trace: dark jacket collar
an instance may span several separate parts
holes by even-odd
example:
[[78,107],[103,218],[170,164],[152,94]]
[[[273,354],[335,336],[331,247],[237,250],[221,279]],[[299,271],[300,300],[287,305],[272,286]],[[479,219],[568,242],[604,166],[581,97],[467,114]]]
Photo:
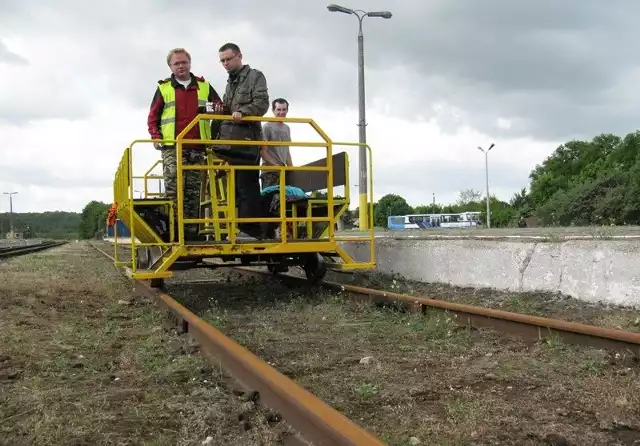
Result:
[[242,67],[237,70],[233,72],[229,73],[229,77],[228,81],[233,81],[236,79],[246,77],[246,76],[250,70],[250,66],[248,65],[243,65]]

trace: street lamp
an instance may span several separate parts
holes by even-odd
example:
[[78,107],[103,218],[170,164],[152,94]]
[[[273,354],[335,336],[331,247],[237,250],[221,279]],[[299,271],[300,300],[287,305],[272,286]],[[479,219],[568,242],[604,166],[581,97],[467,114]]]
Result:
[[478,147],[478,149],[485,154],[485,166],[486,188],[486,202],[487,212],[486,210],[487,216],[487,228],[491,228],[490,221],[490,199],[489,190],[488,167],[488,153],[496,144],[492,143],[489,148],[485,151],[482,147]]
[[3,192],[4,195],[8,195],[9,196],[10,204],[10,236],[13,240],[14,237],[13,220],[12,212],[13,214],[12,203],[12,197],[13,195],[19,193],[17,192]]
[[[358,42],[358,64],[359,112],[359,143],[366,144],[365,94],[364,77],[364,56],[363,41],[362,22],[365,17],[378,17],[388,19],[392,18],[392,13],[388,11],[373,11],[367,12],[360,10],[354,10],[335,4],[331,4],[326,7],[331,12],[338,12],[355,15],[358,19],[359,23]],[[359,156],[359,217],[361,229],[368,229],[367,186],[367,152],[366,147],[360,145]]]

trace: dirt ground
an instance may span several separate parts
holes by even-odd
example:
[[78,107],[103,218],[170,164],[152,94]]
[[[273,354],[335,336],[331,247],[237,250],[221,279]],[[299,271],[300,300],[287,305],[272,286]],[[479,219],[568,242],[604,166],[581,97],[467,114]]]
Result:
[[245,402],[220,370],[209,365],[186,339],[162,327],[164,317],[153,302],[143,299],[130,300],[130,286],[103,256],[87,245],[74,243],[51,250],[0,262],[0,420],[0,445],[125,445],[129,444],[176,445],[248,445],[273,444],[281,426],[268,425],[262,412],[253,410],[253,403]]
[[365,273],[348,274],[329,272],[325,279],[330,281],[434,299],[479,306],[519,313],[553,318],[611,328],[640,332],[640,311],[636,309],[583,301],[572,297],[541,292],[516,293],[485,288],[458,287],[445,284],[419,282],[406,279],[399,274]]
[[[460,329],[442,313],[434,312],[424,316],[401,314],[388,309],[346,301],[338,294],[284,284],[275,279],[256,279],[234,274],[231,281],[225,271],[195,270],[179,273],[167,283],[169,293],[319,397],[392,445],[426,444],[435,445],[640,445],[640,365],[636,359],[593,349],[567,345],[556,339],[532,344],[488,330]],[[637,325],[633,311],[586,304],[577,300],[532,293],[524,295],[407,282],[398,277],[356,276],[356,283],[408,293],[477,304],[509,310],[632,329]],[[218,280],[213,284],[190,284],[182,281],[204,278]]]
[[[472,331],[457,328],[443,313],[435,312],[426,316],[401,314],[391,310],[345,300],[339,294],[286,285],[272,278],[265,281],[234,274],[230,282],[222,271],[193,271],[179,273],[167,283],[169,293],[319,397],[392,445],[625,445],[640,444],[640,364],[634,359],[597,350],[566,345],[556,338],[541,344],[528,344],[490,330]],[[216,284],[186,284],[179,281],[206,277],[219,279]]]

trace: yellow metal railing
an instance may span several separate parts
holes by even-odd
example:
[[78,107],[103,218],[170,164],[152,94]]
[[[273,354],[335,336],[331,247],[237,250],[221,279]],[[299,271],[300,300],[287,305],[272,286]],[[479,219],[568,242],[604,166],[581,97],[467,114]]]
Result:
[[[180,245],[184,243],[184,225],[191,223],[211,223],[220,222],[229,224],[229,242],[236,243],[236,231],[238,223],[280,223],[284,229],[287,222],[308,221],[308,218],[286,217],[286,186],[284,173],[279,175],[280,217],[238,218],[235,214],[235,194],[228,194],[228,208],[231,215],[224,219],[202,218],[197,218],[184,219],[183,210],[184,203],[183,178],[183,170],[227,170],[229,182],[227,190],[235,191],[235,170],[265,170],[261,165],[249,166],[234,166],[230,165],[208,166],[191,165],[183,166],[182,159],[183,144],[227,145],[234,146],[275,146],[283,143],[276,141],[218,140],[188,140],[183,137],[203,119],[212,120],[230,120],[231,116],[208,114],[199,114],[176,138],[177,182],[177,219],[181,223],[178,228],[178,236]],[[318,166],[269,166],[269,170],[285,171],[327,171],[327,196],[328,217],[313,217],[312,221],[328,222],[329,228],[329,240],[334,239],[334,230],[332,222],[334,221],[332,149],[332,142],[326,134],[312,119],[302,118],[247,117],[242,120],[248,122],[274,122],[305,123],[310,125],[325,142],[321,143],[307,142],[289,142],[288,146],[299,147],[326,147],[326,166],[322,167]],[[287,243],[287,231],[281,231],[282,243]]]
[[161,196],[165,195],[161,191],[161,187],[158,188],[158,192],[149,192],[149,180],[157,179],[159,182],[164,179],[163,175],[156,175],[151,173],[156,167],[162,163],[162,160],[157,160],[144,174],[143,176],[132,176],[133,180],[139,179],[143,180],[143,186],[144,198],[148,198],[156,196]]
[[[369,222],[369,227],[368,231],[370,239],[369,250],[370,248],[370,261],[374,263],[375,257],[375,246],[373,242],[375,238],[374,217],[373,206],[374,202],[373,183],[373,163],[372,158],[373,156],[371,147],[365,143],[343,142],[334,142],[334,146],[342,146],[365,147],[368,152],[368,165],[369,171],[368,178],[369,182],[368,187],[369,194],[368,201],[368,212],[367,219]],[[362,241],[362,239],[357,237],[341,237],[335,240],[338,241]],[[346,193],[349,194],[348,178],[347,174],[347,181]],[[347,203],[351,203],[348,199],[349,195],[347,195]]]
[[[215,210],[213,216],[206,218],[184,218],[184,171],[226,171],[227,191],[235,191],[235,172],[239,170],[266,170],[262,165],[230,165],[221,163],[214,165],[183,165],[183,144],[239,146],[271,146],[282,145],[281,141],[216,140],[184,139],[185,135],[202,120],[232,120],[228,115],[200,114],[175,138],[177,195],[176,199],[175,215],[170,211],[171,240],[174,240],[174,220],[178,221],[177,228],[178,240],[172,243],[136,243],[135,220],[137,215],[133,210],[133,179],[140,179],[144,181],[145,198],[156,195],[165,195],[148,192],[148,181],[152,179],[163,179],[161,175],[151,175],[152,170],[162,161],[159,160],[141,176],[132,176],[132,150],[136,144],[161,142],[166,144],[167,140],[145,139],[135,139],[125,150],[114,179],[114,199],[127,218],[131,236],[131,263],[134,273],[136,268],[136,257],[135,246],[183,246],[185,242],[184,228],[186,224],[218,225],[225,222],[228,230],[228,239],[233,245],[236,241],[237,225],[241,223],[280,223],[284,229],[287,223],[306,223],[308,235],[313,223],[327,223],[327,229],[323,231],[331,242],[368,241],[365,237],[336,236],[334,225],[336,217],[335,204],[350,204],[350,193],[348,169],[348,160],[346,166],[345,199],[334,199],[333,146],[365,146],[369,153],[368,162],[369,172],[369,196],[368,211],[371,263],[375,260],[373,213],[373,198],[372,151],[369,145],[365,144],[344,142],[332,142],[325,132],[310,118],[243,117],[243,122],[281,122],[309,124],[325,142],[287,142],[290,147],[314,147],[326,149],[326,166],[268,166],[269,171],[279,171],[279,181],[280,215],[272,217],[240,218],[236,216],[235,193],[227,193],[227,217],[219,218]],[[290,171],[327,172],[327,197],[323,199],[310,198],[309,202],[327,203],[327,217],[311,217],[310,203],[304,216],[294,215],[287,217],[285,173]],[[281,243],[286,243],[288,234],[285,230],[281,230]],[[216,230],[216,240],[221,232]]]

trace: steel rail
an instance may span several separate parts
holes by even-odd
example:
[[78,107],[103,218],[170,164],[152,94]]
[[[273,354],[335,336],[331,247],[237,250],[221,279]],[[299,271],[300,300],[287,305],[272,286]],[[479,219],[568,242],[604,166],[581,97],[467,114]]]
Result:
[[[143,281],[133,281],[136,291],[156,299],[171,313],[171,317],[178,326],[181,332],[188,334],[199,343],[201,350],[213,364],[220,365],[232,375],[246,390],[257,392],[260,403],[278,412],[297,434],[285,438],[285,444],[303,444],[345,446],[368,446],[385,445],[379,439],[282,374],[255,355],[194,314],[170,296],[151,287]],[[94,244],[89,244],[112,261],[113,257]]]
[[[454,314],[453,321],[460,325],[481,328],[492,328],[502,332],[521,336],[525,339],[538,341],[553,336],[554,333],[566,341],[574,344],[606,349],[640,356],[640,333],[548,318],[510,312],[488,308],[396,293],[327,281],[321,281],[317,285],[349,293],[357,298],[362,298],[378,302],[401,303],[407,306],[409,310],[424,313],[429,308],[447,311]],[[249,267],[236,267],[232,269],[245,274],[271,276],[271,273]],[[305,278],[292,276],[288,274],[280,274],[276,277],[298,283],[308,283]]]
[[15,247],[6,247],[0,248],[0,259],[18,256],[41,251],[55,247],[63,245],[69,243],[66,241],[62,241],[60,242],[53,242],[31,245]]

